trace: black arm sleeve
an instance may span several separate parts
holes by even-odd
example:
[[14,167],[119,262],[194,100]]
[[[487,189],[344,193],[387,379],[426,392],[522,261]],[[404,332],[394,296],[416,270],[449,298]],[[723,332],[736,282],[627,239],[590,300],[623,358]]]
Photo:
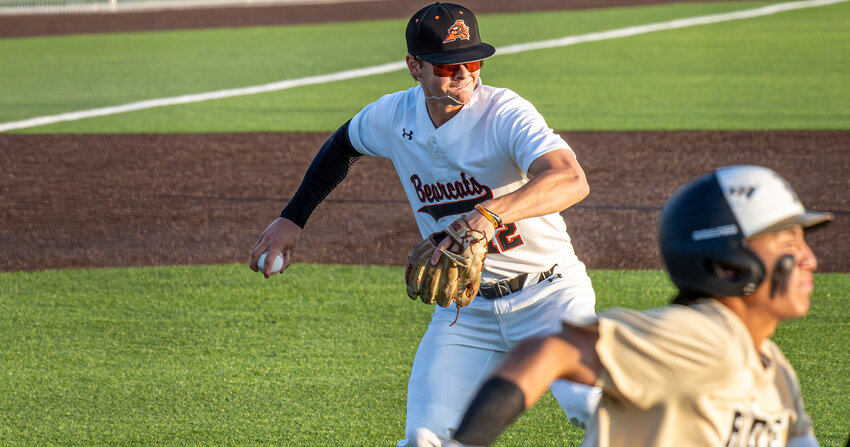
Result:
[[323,145],[307,170],[297,191],[279,216],[289,219],[303,229],[309,217],[315,209],[340,182],[346,177],[355,161],[362,155],[351,144],[348,132],[349,120],[330,136]]
[[518,416],[525,410],[525,397],[523,392],[514,382],[498,377],[493,377],[483,384],[480,390],[468,408],[453,438],[466,445],[485,446],[491,445],[512,422]]

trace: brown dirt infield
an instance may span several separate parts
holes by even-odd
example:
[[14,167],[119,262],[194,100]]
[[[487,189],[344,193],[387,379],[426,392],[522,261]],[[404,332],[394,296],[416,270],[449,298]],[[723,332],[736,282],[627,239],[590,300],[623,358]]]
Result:
[[[0,135],[0,271],[79,267],[136,266],[246,262],[258,234],[277,215],[327,134],[309,133],[249,133],[243,134],[165,135]],[[809,239],[820,257],[821,271],[850,272],[848,225],[850,221],[850,131],[722,132],[694,131],[686,132],[564,132],[587,173],[592,191],[587,199],[563,213],[578,254],[591,268],[656,269],[661,267],[655,241],[655,221],[663,202],[681,182],[719,166],[742,163],[761,164],[776,170],[792,183],[807,207],[835,212],[837,221],[825,231],[814,232]],[[296,262],[403,265],[409,248],[420,238],[393,167],[387,161],[363,157],[346,180],[315,213],[306,228],[296,254]],[[111,14],[0,17],[0,37],[56,34],[322,22],[407,16],[423,2],[406,0],[307,5],[185,10]],[[480,13],[667,3],[671,0],[470,0],[464,3]]]
[[[257,236],[280,210],[327,134],[311,133],[249,133],[245,134],[165,135],[0,135],[0,199],[4,205],[0,217],[0,270],[33,270],[49,268],[133,266],[246,262]],[[848,254],[850,132],[712,132],[564,132],[587,173],[592,191],[587,199],[563,213],[578,254],[591,268],[652,269],[661,268],[655,241],[655,221],[663,201],[683,181],[718,166],[743,163],[764,164],[788,178],[809,208],[836,212],[837,223],[811,234],[810,241],[820,257],[821,271],[850,271]],[[364,157],[309,221],[295,256],[298,262],[402,265],[411,246],[420,238],[396,174],[387,160]]]

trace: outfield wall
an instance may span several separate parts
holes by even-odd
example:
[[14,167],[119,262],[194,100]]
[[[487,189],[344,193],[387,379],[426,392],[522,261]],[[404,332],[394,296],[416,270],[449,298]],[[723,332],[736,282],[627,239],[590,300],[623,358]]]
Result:
[[205,7],[234,7],[245,6],[278,5],[284,4],[289,5],[308,5],[342,3],[356,2],[361,0],[68,0],[0,0],[0,15],[47,14],[67,14],[153,10],[186,9]]

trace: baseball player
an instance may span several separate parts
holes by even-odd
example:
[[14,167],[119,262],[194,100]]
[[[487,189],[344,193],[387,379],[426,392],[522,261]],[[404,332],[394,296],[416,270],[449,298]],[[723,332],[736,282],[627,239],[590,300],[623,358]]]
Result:
[[[479,77],[483,61],[493,55],[496,49],[481,41],[476,18],[468,8],[450,3],[433,3],[415,13],[407,25],[407,68],[419,85],[387,95],[368,105],[342,126],[325,142],[305,175],[298,190],[277,219],[261,235],[253,251],[249,266],[256,271],[259,256],[268,251],[268,260],[283,252],[284,269],[292,263],[292,252],[310,213],[345,176],[361,154],[387,158],[393,162],[423,237],[442,230],[462,215],[471,229],[487,237],[488,252],[477,297],[459,313],[456,305],[436,308],[415,357],[408,386],[406,432],[399,446],[425,445],[438,446],[449,440],[476,389],[515,344],[529,337],[559,331],[563,318],[587,318],[595,315],[595,295],[583,263],[576,257],[560,212],[583,199],[589,191],[584,172],[568,144],[549,127],[533,106],[511,90],[484,85]],[[580,426],[591,416],[600,392],[595,388],[560,380],[552,385],[553,393],[573,423]],[[267,278],[271,273],[271,261],[262,270]],[[448,238],[440,246],[452,243]]]
[[671,278],[680,291],[672,305],[642,312],[616,309],[600,313],[597,321],[586,324],[565,324],[560,334],[528,340],[519,345],[483,386],[466,413],[455,439],[466,445],[489,445],[517,415],[536,401],[553,378],[565,378],[602,387],[603,392],[598,411],[587,430],[583,446],[817,446],[809,416],[804,411],[800,386],[792,367],[770,338],[781,321],[801,317],[808,312],[817,260],[804,238],[804,230],[831,220],[832,214],[806,211],[789,185],[776,172],[757,166],[733,166],[716,170],[683,186],[667,203],[661,212],[659,238],[662,257]]

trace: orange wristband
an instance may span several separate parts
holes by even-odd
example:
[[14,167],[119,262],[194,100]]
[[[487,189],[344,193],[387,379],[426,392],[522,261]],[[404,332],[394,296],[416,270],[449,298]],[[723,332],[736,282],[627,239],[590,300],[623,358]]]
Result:
[[485,208],[480,204],[476,204],[474,208],[476,210],[489,220],[494,227],[495,228],[499,228],[502,224],[501,219],[495,214]]

